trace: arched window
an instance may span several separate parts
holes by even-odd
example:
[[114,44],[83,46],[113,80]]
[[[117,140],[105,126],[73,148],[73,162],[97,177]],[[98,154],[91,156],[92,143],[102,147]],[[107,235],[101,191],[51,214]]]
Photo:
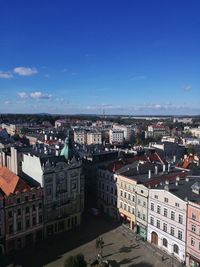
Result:
[[166,247],[168,246],[168,242],[167,239],[164,238],[163,241],[163,246]]
[[174,244],[173,249],[174,253],[179,254],[179,249],[178,245]]

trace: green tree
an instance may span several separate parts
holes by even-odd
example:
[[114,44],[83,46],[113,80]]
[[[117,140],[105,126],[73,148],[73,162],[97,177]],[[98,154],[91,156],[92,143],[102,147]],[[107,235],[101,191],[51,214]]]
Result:
[[84,255],[82,254],[78,254],[74,256],[70,256],[66,259],[64,263],[64,267],[86,267],[87,265],[86,260],[85,262]]

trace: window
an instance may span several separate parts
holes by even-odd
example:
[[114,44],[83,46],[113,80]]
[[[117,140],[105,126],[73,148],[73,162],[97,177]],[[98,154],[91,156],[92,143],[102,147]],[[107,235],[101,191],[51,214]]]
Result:
[[179,207],[179,203],[175,203],[175,206],[178,207]]
[[138,218],[141,218],[141,215],[139,211],[138,212]]
[[168,242],[167,239],[163,238],[163,246],[166,247],[168,246]]
[[124,191],[120,190],[120,194],[123,198],[123,192]]
[[157,199],[158,199],[158,195],[154,195],[154,198]]
[[22,228],[22,226],[21,222],[18,222],[17,225],[17,229],[19,232]]
[[173,252],[177,254],[179,254],[179,249],[178,245],[174,244],[173,248]]
[[199,251],[200,249],[200,241],[199,243]]
[[163,223],[163,231],[167,232],[167,224],[165,223]]
[[133,194],[132,198],[132,201],[135,202],[135,196]]
[[128,195],[128,199],[130,200],[131,199],[131,195],[129,193]]
[[21,214],[21,209],[18,209],[17,211],[17,215],[20,216]]
[[146,218],[145,214],[143,214],[143,215],[143,219],[145,222]]
[[29,228],[30,226],[30,220],[28,218],[26,221],[26,228]]
[[42,203],[40,201],[39,205],[39,209],[43,208],[42,207]]
[[28,196],[25,196],[25,202],[29,201],[28,200]]
[[20,198],[17,198],[17,203],[20,203]]
[[196,216],[193,212],[192,214],[192,219],[195,220],[196,220]]
[[196,232],[196,225],[192,225],[191,228],[192,232]]
[[35,211],[36,209],[35,205],[32,206],[32,211]]
[[154,225],[154,218],[152,217],[150,217],[150,224],[153,225]]
[[173,237],[174,235],[174,231],[175,231],[174,227],[171,227],[170,229],[170,233]]
[[160,228],[160,222],[161,221],[157,220],[157,228],[161,229]]
[[120,208],[122,208],[122,204],[124,203],[120,202]]
[[181,225],[183,222],[183,216],[179,214],[179,219],[178,220]]
[[124,204],[124,210],[126,210],[126,204]]
[[164,216],[167,217],[168,212],[166,208],[164,208]]
[[146,204],[144,200],[143,203],[143,207],[146,207]]
[[171,211],[171,219],[174,220],[175,220],[175,212],[173,211]]
[[9,234],[12,234],[13,232],[13,225],[11,225],[13,224],[9,225]]
[[178,230],[178,239],[182,240],[182,231]]
[[130,206],[128,206],[128,212],[130,212]]
[[29,207],[25,207],[27,208],[25,210],[26,214],[29,213]]
[[151,210],[154,211],[154,203],[151,203]]
[[140,205],[141,201],[142,200],[138,199],[138,205]]
[[33,217],[32,222],[33,226],[37,225],[36,224],[36,217]]
[[32,196],[32,199],[35,199],[36,197],[34,193]]
[[161,208],[158,204],[157,209],[157,213],[160,214]]
[[39,215],[39,223],[42,223],[43,218],[42,215]]
[[136,209],[132,208],[132,214],[135,214],[135,210]]
[[124,197],[125,199],[127,195],[125,191],[124,193]]
[[195,245],[195,241],[193,237],[191,237],[191,245],[194,246]]
[[9,211],[8,213],[8,217],[11,218],[12,218],[13,214],[12,215],[12,211]]
[[168,203],[168,198],[165,197],[164,200],[164,202]]

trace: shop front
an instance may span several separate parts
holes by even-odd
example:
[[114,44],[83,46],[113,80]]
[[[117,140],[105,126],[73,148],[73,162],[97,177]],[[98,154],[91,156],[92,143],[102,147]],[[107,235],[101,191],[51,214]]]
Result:
[[139,235],[145,242],[147,239],[147,228],[146,227],[142,225],[137,223],[137,235]]

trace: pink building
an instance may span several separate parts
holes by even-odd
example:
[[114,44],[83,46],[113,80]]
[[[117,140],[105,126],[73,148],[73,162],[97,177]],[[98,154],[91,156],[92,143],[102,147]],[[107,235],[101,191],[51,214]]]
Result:
[[188,206],[187,226],[187,234],[186,253],[186,265],[192,267],[200,267],[200,201],[199,204],[197,204],[189,201]]

